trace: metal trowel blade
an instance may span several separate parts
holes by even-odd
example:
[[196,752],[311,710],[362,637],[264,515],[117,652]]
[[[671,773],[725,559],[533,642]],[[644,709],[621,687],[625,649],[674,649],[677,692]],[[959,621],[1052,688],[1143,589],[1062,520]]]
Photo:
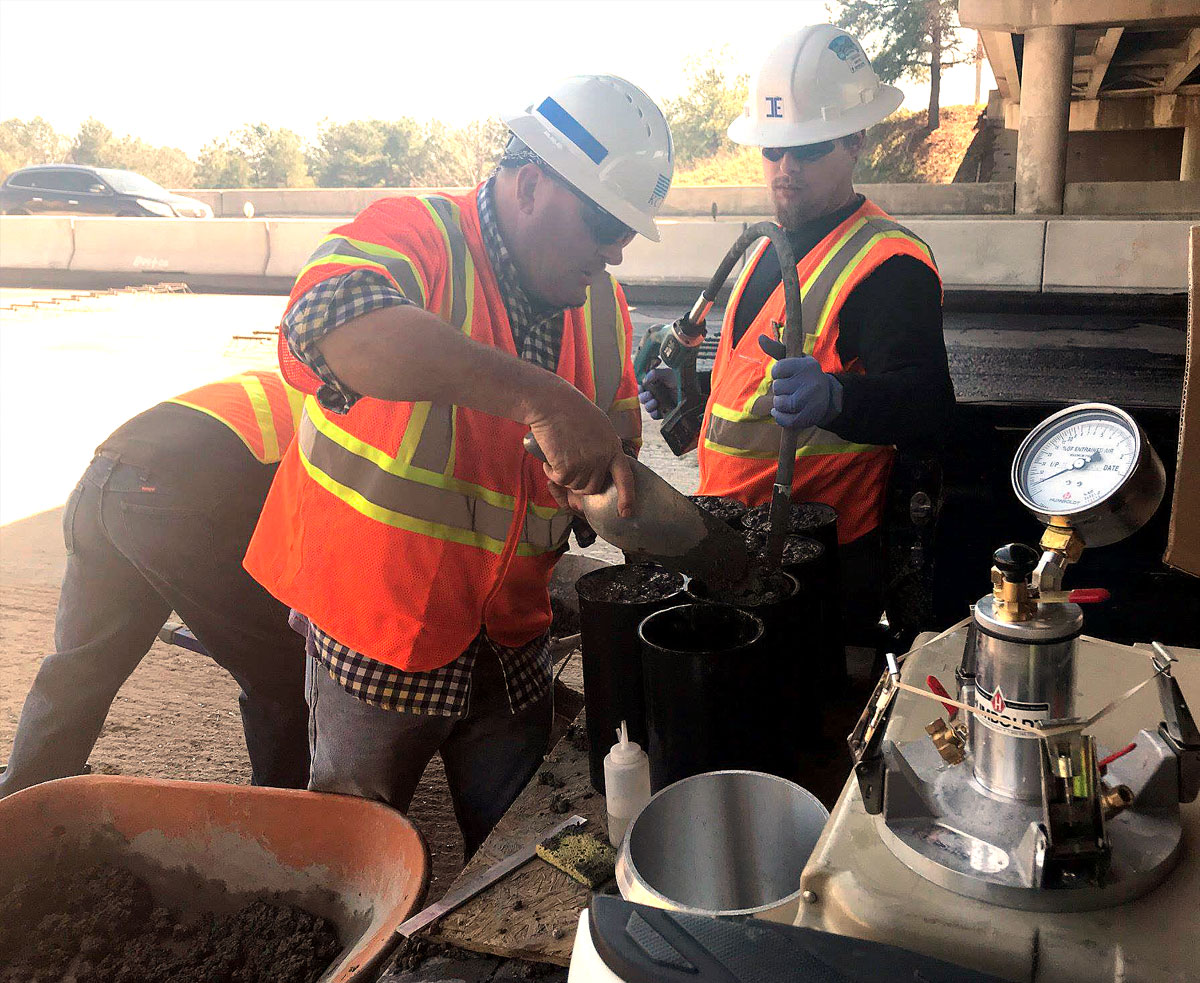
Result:
[[624,518],[618,514],[616,489],[611,486],[599,494],[583,497],[583,510],[586,518],[598,536],[627,553],[630,558],[656,562],[702,581],[711,589],[720,590],[740,582],[747,576],[750,560],[743,537],[720,519],[701,509],[648,467],[635,460],[631,460],[635,481],[635,501],[633,515]]

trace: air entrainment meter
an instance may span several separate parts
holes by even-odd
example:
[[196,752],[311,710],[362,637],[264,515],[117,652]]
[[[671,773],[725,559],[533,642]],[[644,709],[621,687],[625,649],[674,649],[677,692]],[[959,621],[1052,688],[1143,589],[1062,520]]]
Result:
[[917,873],[954,892],[1009,907],[1046,911],[1093,909],[1123,903],[1160,883],[1179,857],[1181,843],[1178,804],[1194,800],[1200,787],[1200,736],[1171,671],[1171,655],[1162,646],[1147,667],[1156,681],[1163,716],[1157,730],[1141,730],[1129,755],[1107,761],[1098,754],[1091,711],[1125,698],[1109,691],[1105,672],[1091,668],[1077,643],[1084,627],[1080,602],[1107,592],[1062,590],[1064,571],[1088,548],[1117,543],[1147,523],[1161,503],[1165,488],[1164,466],[1136,421],[1125,411],[1107,404],[1085,403],[1062,409],[1038,424],[1021,443],[1011,467],[1015,495],[1045,526],[1039,549],[1016,542],[994,552],[991,590],[975,604],[956,676],[958,700],[968,712],[927,725],[928,740],[894,743],[882,737],[899,674],[885,675],[851,739],[864,806],[895,856]]

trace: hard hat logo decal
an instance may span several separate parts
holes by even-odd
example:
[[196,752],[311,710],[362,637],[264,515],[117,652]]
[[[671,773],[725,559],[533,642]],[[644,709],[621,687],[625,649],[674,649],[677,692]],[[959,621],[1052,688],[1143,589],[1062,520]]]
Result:
[[862,50],[853,39],[846,35],[839,35],[831,41],[828,47],[839,59],[846,63],[852,73],[866,67],[868,63],[865,55]]
[[537,111],[548,122],[573,143],[596,164],[600,164],[608,155],[608,150],[573,116],[554,99],[547,97],[537,106]]
[[781,106],[783,96],[768,96],[764,98],[768,105],[767,118],[783,118],[783,114]]
[[653,192],[649,199],[648,203],[650,207],[655,208],[659,206],[665,199],[670,187],[670,178],[660,173]]

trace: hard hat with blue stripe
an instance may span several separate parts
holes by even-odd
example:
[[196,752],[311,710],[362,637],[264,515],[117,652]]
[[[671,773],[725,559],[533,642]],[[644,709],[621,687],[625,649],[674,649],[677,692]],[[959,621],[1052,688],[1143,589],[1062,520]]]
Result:
[[512,133],[552,169],[593,202],[637,232],[656,242],[660,239],[654,220],[670,187],[674,164],[673,144],[668,124],[656,104],[641,89],[611,74],[569,77],[519,111],[501,117]]

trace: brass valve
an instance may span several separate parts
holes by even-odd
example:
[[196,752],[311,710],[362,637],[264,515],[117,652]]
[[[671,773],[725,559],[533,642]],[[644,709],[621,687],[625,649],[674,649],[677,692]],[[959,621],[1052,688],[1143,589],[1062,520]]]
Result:
[[1078,561],[1086,544],[1079,534],[1063,517],[1052,516],[1044,531],[1040,544],[1044,552],[1033,573],[1032,582],[1040,594],[1045,595],[1059,591],[1062,586],[1063,576],[1067,566]]
[[949,726],[943,718],[939,717],[927,725],[925,729],[936,749],[943,760],[952,765],[960,764],[965,759],[966,735],[966,730],[963,726],[955,727]]
[[995,552],[991,574],[995,612],[998,620],[1013,623],[1028,621],[1034,617],[1037,611],[1037,602],[1030,594],[1029,578],[1038,562],[1038,552],[1025,544],[1015,543],[1001,548]]

